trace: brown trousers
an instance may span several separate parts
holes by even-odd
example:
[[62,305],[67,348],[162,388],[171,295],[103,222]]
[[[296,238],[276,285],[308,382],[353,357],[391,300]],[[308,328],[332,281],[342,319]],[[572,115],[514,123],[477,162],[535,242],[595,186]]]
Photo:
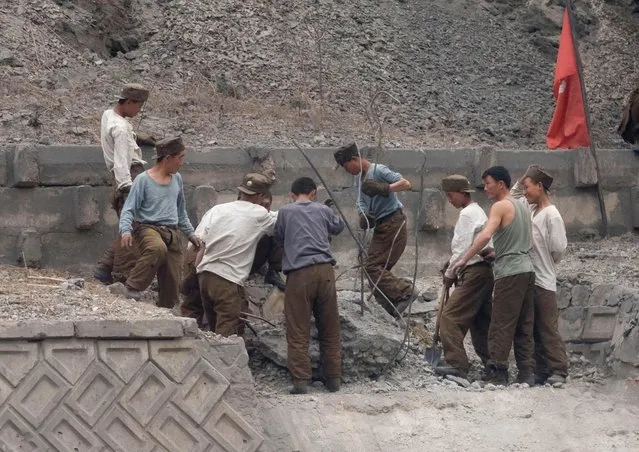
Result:
[[490,265],[482,263],[466,267],[458,278],[453,292],[443,310],[440,322],[440,335],[444,351],[446,363],[463,371],[468,372],[470,365],[464,346],[464,339],[469,329],[475,351],[485,365],[489,359],[488,344],[488,334],[491,316],[491,300],[494,282],[492,269]]
[[248,308],[248,304],[243,287],[227,280],[211,272],[204,271],[198,274],[201,301],[208,323],[216,333],[226,337],[233,335],[243,336],[245,323],[240,316],[241,312],[246,312]]
[[285,295],[285,318],[288,349],[287,362],[289,370],[294,380],[310,381],[312,376],[311,360],[309,355],[310,333],[310,323],[311,313],[314,317],[319,336],[321,360],[324,378],[341,378],[341,350],[340,327],[334,271],[331,264],[316,264],[290,272],[287,276],[287,285]]
[[156,226],[145,224],[135,223],[133,229],[133,241],[139,256],[125,283],[127,287],[139,291],[146,290],[156,275],[159,286],[159,299],[158,306],[172,308],[179,300],[178,286],[180,281],[180,273],[182,262],[182,248],[178,229],[168,227]]
[[534,334],[535,348],[536,374],[543,377],[548,377],[553,374],[567,376],[568,374],[568,361],[565,346],[558,329],[558,309],[556,297],[556,292],[548,290],[535,286],[534,291]]
[[535,363],[534,358],[534,341],[533,337],[534,315],[534,286],[535,278],[534,271],[500,278],[495,281],[491,322],[489,330],[488,343],[490,359],[489,363],[501,369],[507,369],[509,356],[511,348],[514,342],[514,352],[517,365],[520,375],[525,376],[533,375]]
[[[104,253],[98,263],[98,268],[101,270],[111,274],[115,281],[125,282],[129,273],[133,268],[138,257],[136,247],[126,248],[121,247],[121,238],[118,233],[115,238]],[[120,192],[117,188],[117,183],[114,178],[112,182],[113,188],[111,199],[111,204],[116,213],[119,220],[121,212],[129,193]],[[130,166],[130,174],[133,181],[140,174],[145,171],[142,164],[136,163]]]
[[[379,289],[391,302],[395,304],[410,297],[412,293],[412,288],[410,284],[392,274],[391,270],[398,261],[403,253],[407,243],[407,231],[406,218],[400,208],[392,214],[376,223],[371,243],[368,250],[368,258],[365,264],[365,268],[369,276]],[[375,299],[383,305],[387,304],[384,297],[375,289]]]

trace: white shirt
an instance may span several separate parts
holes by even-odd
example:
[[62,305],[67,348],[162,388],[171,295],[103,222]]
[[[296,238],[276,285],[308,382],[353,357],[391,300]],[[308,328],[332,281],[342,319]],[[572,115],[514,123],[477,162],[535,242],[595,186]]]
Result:
[[[487,216],[482,208],[475,202],[473,202],[462,209],[454,229],[454,234],[451,245],[452,255],[449,262],[449,266],[446,272],[445,276],[451,279],[455,277],[454,273],[452,269],[454,265],[471,247],[476,235],[483,229],[487,222]],[[483,259],[479,256],[475,255],[468,261],[467,266],[481,262]],[[492,247],[492,238],[487,247]]]
[[101,123],[101,144],[106,165],[109,170],[114,172],[115,177],[118,189],[131,185],[130,166],[135,162],[144,164],[141,151],[139,147],[136,143],[136,138],[131,125],[129,121],[116,113],[112,108],[103,112]]
[[555,206],[551,205],[541,210],[537,210],[537,204],[529,204],[523,194],[523,190],[517,181],[511,190],[511,195],[527,206],[531,212],[532,220],[532,233],[533,245],[531,256],[535,273],[535,285],[550,291],[556,292],[556,264],[560,262],[567,248],[567,240],[565,226],[561,215]]
[[277,217],[277,212],[269,212],[262,206],[241,200],[217,205],[207,211],[194,233],[205,242],[205,249],[203,257],[196,269],[198,274],[204,271],[211,272],[238,285],[243,285],[249,276],[258,242],[264,235],[272,235]]

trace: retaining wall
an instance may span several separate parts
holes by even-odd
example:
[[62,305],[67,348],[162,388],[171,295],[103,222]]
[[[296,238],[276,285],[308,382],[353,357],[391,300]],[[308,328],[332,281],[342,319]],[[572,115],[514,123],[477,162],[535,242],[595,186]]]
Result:
[[[0,149],[0,263],[17,263],[23,254],[30,264],[61,268],[78,271],[90,269],[115,233],[118,219],[109,204],[110,176],[106,169],[100,148],[96,146],[11,146]],[[419,226],[420,258],[424,272],[430,264],[438,265],[448,251],[452,230],[459,212],[448,204],[438,187],[443,177],[453,173],[464,174],[479,187],[483,170],[494,164],[505,165],[516,178],[532,163],[541,163],[554,175],[553,199],[563,216],[570,236],[598,228],[600,219],[592,158],[586,150],[554,151],[463,150],[427,150],[421,218],[414,219],[420,195],[420,170],[424,156],[418,152],[407,150],[392,150],[379,156],[379,161],[388,163],[412,182],[414,190],[400,194],[408,219],[409,230],[413,231],[416,220]],[[279,182],[274,188],[274,209],[288,202],[288,191],[292,181],[301,175],[316,176],[296,149],[243,149],[217,148],[206,151],[188,153],[187,162],[180,172],[184,178],[189,214],[194,224],[213,203],[235,200],[237,186],[245,173],[250,171],[270,153]],[[599,154],[603,187],[611,234],[620,234],[639,227],[639,158],[631,150],[601,150]],[[353,179],[342,170],[334,170],[333,149],[308,149],[308,153],[321,172],[350,219],[355,221]],[[354,262],[355,246],[346,232],[333,242],[340,262]],[[410,272],[414,242],[411,236],[405,257],[399,262]],[[475,197],[486,208],[489,204],[481,192]],[[143,150],[148,161],[154,150],[147,148]],[[320,193],[321,201],[327,196]]]

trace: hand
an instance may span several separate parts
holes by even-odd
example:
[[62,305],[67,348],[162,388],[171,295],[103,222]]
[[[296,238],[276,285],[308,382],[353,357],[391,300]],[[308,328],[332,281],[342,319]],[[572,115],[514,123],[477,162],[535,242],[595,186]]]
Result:
[[445,276],[443,276],[443,283],[445,287],[446,290],[450,289],[457,281],[457,278],[449,278]]
[[124,248],[129,248],[132,246],[133,242],[133,240],[131,234],[127,233],[121,237],[121,246]]
[[365,230],[374,228],[376,223],[375,218],[370,214],[369,213],[365,214],[360,213],[359,220],[359,224],[361,229]]
[[482,257],[484,261],[489,263],[494,262],[495,258],[495,252],[493,248],[486,248],[484,249],[478,253],[480,257]]
[[362,183],[361,187],[361,191],[365,194],[370,197],[378,196],[388,197],[390,194],[390,184],[384,183],[369,179],[367,179]]
[[444,276],[449,266],[450,262],[448,260],[440,270],[440,274],[443,276]]
[[127,194],[129,193],[131,189],[131,185],[127,185],[117,189],[122,193]]
[[204,246],[204,243],[197,235],[193,234],[189,237],[189,242],[198,250]]
[[458,274],[461,269],[467,264],[467,260],[463,258],[459,259],[454,265],[452,269],[453,274]]
[[329,198],[325,200],[324,204],[330,208],[332,208],[335,204],[332,198]]

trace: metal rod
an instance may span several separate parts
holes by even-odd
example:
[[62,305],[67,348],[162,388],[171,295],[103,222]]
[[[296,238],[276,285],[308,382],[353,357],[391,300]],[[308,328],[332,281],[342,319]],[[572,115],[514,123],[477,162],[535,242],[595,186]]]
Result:
[[278,327],[277,325],[260,316],[246,312],[241,312],[241,314],[242,314],[249,317],[261,320],[266,323],[276,328]]

